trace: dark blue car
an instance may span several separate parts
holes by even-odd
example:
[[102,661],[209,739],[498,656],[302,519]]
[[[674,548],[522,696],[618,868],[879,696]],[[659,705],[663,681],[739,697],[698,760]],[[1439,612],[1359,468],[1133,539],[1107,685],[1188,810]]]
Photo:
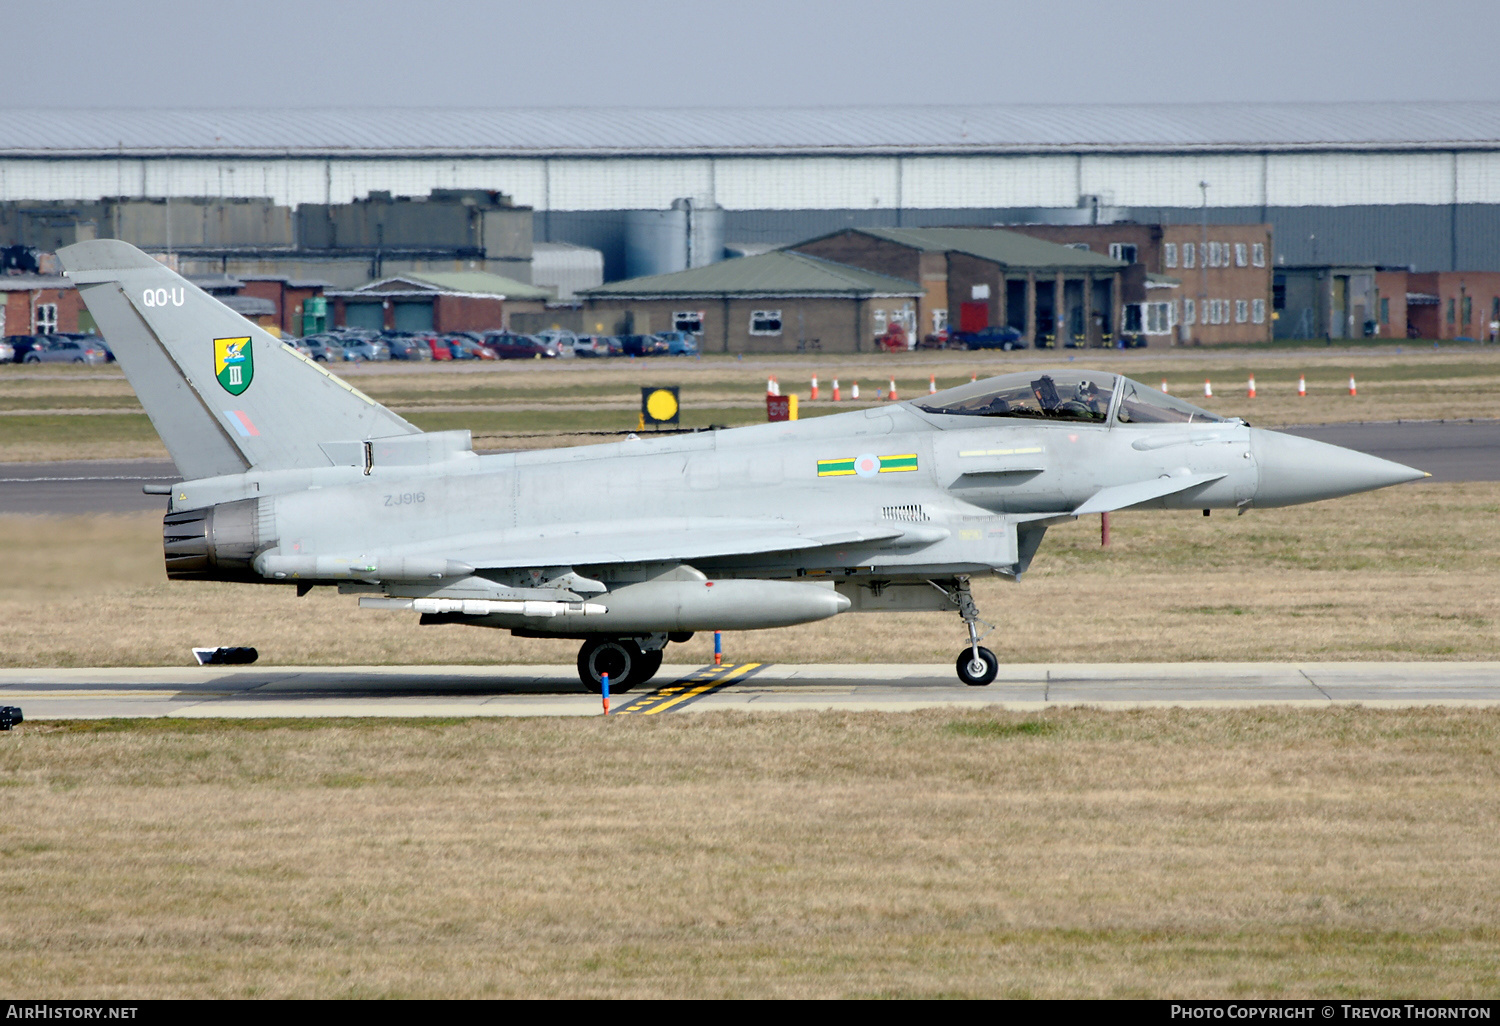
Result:
[[953,340],[966,346],[968,350],[997,349],[1009,351],[1027,348],[1028,344],[1022,337],[1021,332],[1014,328],[991,326],[975,332],[955,332],[952,336]]

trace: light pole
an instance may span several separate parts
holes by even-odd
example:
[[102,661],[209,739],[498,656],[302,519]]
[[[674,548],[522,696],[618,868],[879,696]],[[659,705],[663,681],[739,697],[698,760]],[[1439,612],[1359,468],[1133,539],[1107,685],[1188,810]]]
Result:
[[1198,182],[1202,197],[1201,210],[1201,243],[1199,252],[1200,288],[1197,317],[1199,327],[1198,340],[1201,345],[1202,335],[1202,325],[1206,324],[1208,313],[1208,294],[1207,273],[1209,248],[1208,243],[1208,218],[1207,195],[1209,183],[1205,180]]

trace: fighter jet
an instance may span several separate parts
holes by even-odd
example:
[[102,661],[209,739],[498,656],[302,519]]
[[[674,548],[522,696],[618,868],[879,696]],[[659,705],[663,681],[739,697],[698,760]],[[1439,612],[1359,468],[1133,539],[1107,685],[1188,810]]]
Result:
[[854,612],[941,610],[957,612],[968,633],[955,668],[966,685],[989,685],[1000,667],[970,589],[975,576],[1021,581],[1050,525],[1122,509],[1251,509],[1311,502],[1416,480],[1424,473],[1391,461],[1223,418],[1117,374],[1072,368],[1005,374],[908,401],[806,420],[542,451],[476,455],[468,431],[423,432],[123,241],[94,239],[58,253],[171,455],[183,480],[172,486],[163,530],[168,578],[337,588],[367,609],[416,613],[422,624],[457,623],[582,642],[577,667],[585,688],[628,691],[658,672],[666,645],[701,631],[777,628]]

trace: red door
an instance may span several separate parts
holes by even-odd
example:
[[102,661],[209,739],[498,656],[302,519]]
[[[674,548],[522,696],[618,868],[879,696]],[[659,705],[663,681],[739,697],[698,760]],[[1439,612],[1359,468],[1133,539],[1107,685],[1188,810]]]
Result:
[[959,330],[965,332],[979,332],[988,326],[989,318],[989,306],[987,302],[979,301],[961,302]]

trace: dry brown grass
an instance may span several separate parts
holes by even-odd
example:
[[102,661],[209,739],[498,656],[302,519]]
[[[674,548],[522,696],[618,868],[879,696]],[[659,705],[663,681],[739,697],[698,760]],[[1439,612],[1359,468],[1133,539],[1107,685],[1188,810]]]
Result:
[[1500,985],[1499,712],[1324,710],[971,713],[752,715],[722,713],[652,719],[278,722],[148,721],[27,725],[1,742],[0,977],[9,996],[133,997],[861,997],[1491,997]]
[[[1500,590],[1491,586],[1500,567],[1500,537],[1492,528],[1500,506],[1500,483],[1423,484],[1301,507],[1204,518],[1196,513],[1116,513],[1112,549],[1099,550],[1097,517],[1051,530],[1033,569],[1018,586],[988,580],[977,585],[982,612],[1001,627],[989,643],[1007,661],[1341,660],[1500,659]],[[515,639],[504,633],[457,626],[419,628],[409,615],[358,610],[353,599],[320,589],[300,600],[286,587],[165,582],[157,515],[0,519],[0,664],[12,666],[180,665],[193,645],[228,642],[256,645],[267,664],[571,663],[577,643]],[[731,658],[773,662],[949,662],[961,643],[960,623],[951,613],[850,615],[786,630],[727,634],[724,643]],[[708,661],[708,635],[671,649],[674,661]]]

